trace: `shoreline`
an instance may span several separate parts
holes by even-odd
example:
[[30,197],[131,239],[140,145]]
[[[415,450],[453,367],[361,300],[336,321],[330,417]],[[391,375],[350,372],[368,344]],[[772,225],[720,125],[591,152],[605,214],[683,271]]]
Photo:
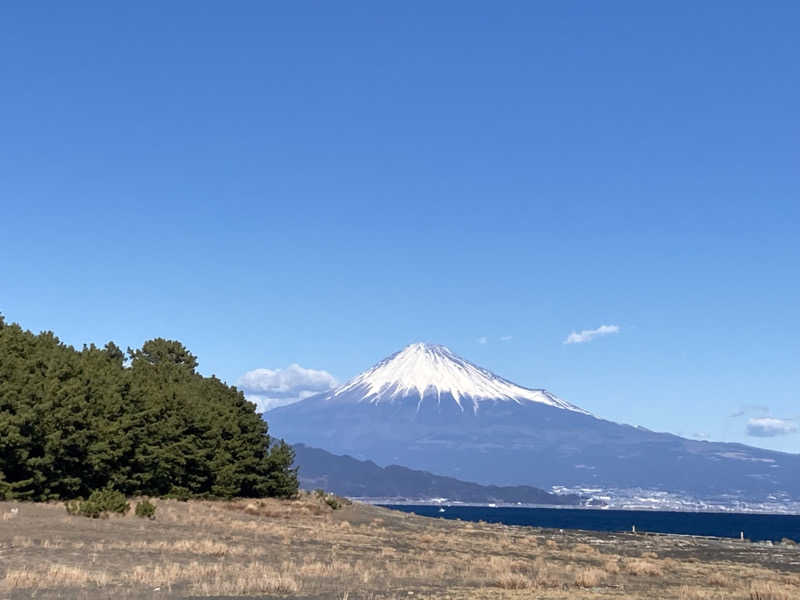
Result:
[[706,509],[687,509],[664,507],[638,506],[634,507],[569,505],[536,504],[520,503],[490,503],[464,502],[453,500],[440,501],[436,499],[422,499],[380,498],[348,496],[351,501],[377,506],[422,506],[455,507],[506,508],[572,510],[607,512],[611,511],[626,512],[706,514],[748,515],[800,517],[800,509],[796,512],[773,512],[755,509],[725,509],[718,507]]

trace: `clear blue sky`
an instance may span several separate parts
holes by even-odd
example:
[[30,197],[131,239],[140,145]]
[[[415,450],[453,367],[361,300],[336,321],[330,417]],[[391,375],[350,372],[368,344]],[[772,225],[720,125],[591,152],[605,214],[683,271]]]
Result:
[[[755,438],[746,434],[747,419],[771,416],[794,428],[800,416],[800,49],[797,40],[800,6],[795,2],[559,3],[355,3],[6,3],[0,17],[0,312],[31,330],[51,329],[71,344],[115,342],[132,347],[155,335],[180,339],[200,358],[201,371],[235,382],[245,371],[299,364],[345,380],[413,340],[435,341],[525,386],[544,387],[600,416],[657,429],[800,452],[800,433]],[[617,324],[621,331],[581,344],[563,344],[570,332]]]

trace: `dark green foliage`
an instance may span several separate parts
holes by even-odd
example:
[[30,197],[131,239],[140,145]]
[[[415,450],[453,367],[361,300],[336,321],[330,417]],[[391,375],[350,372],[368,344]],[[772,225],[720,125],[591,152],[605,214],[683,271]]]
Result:
[[135,516],[142,518],[155,519],[156,506],[148,500],[146,499],[137,503],[135,510]]
[[214,377],[203,377],[195,371],[197,359],[178,342],[154,338],[126,355],[111,342],[101,349],[91,345],[78,351],[61,343],[50,331],[34,335],[15,324],[6,324],[0,315],[0,499],[48,500],[80,497],[110,486],[128,496],[221,497],[293,497],[297,491],[297,470],[291,468],[295,454],[289,445],[270,439],[267,426],[241,392]]
[[346,504],[350,504],[352,503],[348,500],[331,493],[327,493],[324,489],[319,488],[314,490],[314,494],[325,502],[331,509],[336,510]]
[[110,487],[99,490],[94,490],[86,501],[79,499],[66,502],[66,508],[68,513],[74,515],[79,515],[94,518],[105,517],[109,513],[126,514],[131,507],[126,500],[126,496]]

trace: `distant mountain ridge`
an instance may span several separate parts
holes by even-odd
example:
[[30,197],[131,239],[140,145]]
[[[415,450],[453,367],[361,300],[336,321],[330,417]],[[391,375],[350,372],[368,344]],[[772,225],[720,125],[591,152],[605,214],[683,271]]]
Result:
[[292,443],[303,443],[335,453],[370,460],[381,466],[397,464],[485,485],[527,485],[548,489],[557,484],[569,487],[642,488],[675,492],[698,498],[726,495],[756,501],[772,497],[800,498],[800,456],[736,444],[699,441],[603,420],[545,390],[521,387],[459,357],[443,346],[413,343],[337,389],[265,413],[271,433]]
[[515,503],[549,505],[578,505],[582,499],[575,494],[561,495],[553,494],[532,486],[485,486],[395,465],[383,468],[370,461],[360,461],[349,456],[340,456],[298,443],[294,448],[296,454],[295,465],[299,467],[299,479],[302,487],[308,489],[321,488],[344,496],[366,498],[391,498],[415,500],[447,499],[451,501],[474,503]]

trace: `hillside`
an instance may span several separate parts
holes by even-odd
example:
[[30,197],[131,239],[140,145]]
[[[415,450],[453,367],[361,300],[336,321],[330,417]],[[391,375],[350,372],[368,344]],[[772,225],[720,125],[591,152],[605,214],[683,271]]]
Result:
[[321,488],[344,496],[364,498],[389,498],[413,500],[427,500],[435,498],[445,498],[449,500],[474,503],[514,503],[552,505],[578,505],[581,499],[575,495],[556,495],[531,486],[485,486],[395,465],[383,468],[370,461],[361,461],[348,456],[340,456],[299,443],[295,447],[295,465],[299,467],[298,475],[301,486],[307,489]]
[[334,511],[313,494],[290,501],[248,499],[226,502],[155,500],[157,510],[154,522],[129,516],[103,519],[68,516],[59,503],[0,503],[0,598],[11,600],[80,598],[84,600],[231,597],[378,600],[403,597],[448,600],[527,599],[556,600],[651,600],[655,599],[694,600],[795,600],[800,589],[800,546],[769,546],[733,540],[554,530],[427,518],[357,503]]

